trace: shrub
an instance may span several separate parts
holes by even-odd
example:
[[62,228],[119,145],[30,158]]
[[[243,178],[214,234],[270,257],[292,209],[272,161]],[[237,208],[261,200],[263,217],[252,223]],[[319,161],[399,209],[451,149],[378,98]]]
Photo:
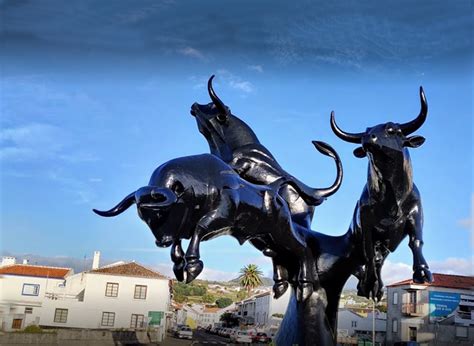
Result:
[[43,332],[42,328],[36,325],[30,325],[25,328],[24,328],[23,332],[30,333],[41,333]]

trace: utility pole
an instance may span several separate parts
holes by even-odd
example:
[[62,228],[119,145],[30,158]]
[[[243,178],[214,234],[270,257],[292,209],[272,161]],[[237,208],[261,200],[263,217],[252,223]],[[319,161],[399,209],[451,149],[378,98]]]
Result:
[[375,346],[375,300],[373,300],[373,309],[372,314],[373,312],[372,325],[372,345]]

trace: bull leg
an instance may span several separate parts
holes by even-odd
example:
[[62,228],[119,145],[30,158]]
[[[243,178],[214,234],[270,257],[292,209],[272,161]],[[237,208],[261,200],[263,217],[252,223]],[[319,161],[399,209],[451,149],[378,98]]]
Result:
[[420,205],[410,216],[407,222],[406,231],[409,237],[409,246],[412,252],[413,256],[413,281],[416,283],[430,283],[433,281],[431,272],[422,252],[423,243],[422,232],[423,223],[422,218],[422,211]]
[[383,296],[383,288],[384,286],[381,275],[381,271],[385,258],[389,255],[389,250],[382,244],[377,244],[375,250],[374,265],[375,263],[375,280],[372,292],[372,299],[380,301]]
[[273,276],[274,284],[273,286],[274,298],[277,299],[285,293],[288,288],[288,272],[281,260],[278,256],[276,252],[268,246],[268,243],[273,241],[270,239],[265,238],[263,239],[255,238],[249,241],[254,247],[263,252],[264,256],[272,257],[273,272]]
[[203,271],[203,263],[200,259],[199,245],[202,239],[209,238],[219,234],[223,230],[232,226],[232,219],[230,216],[235,210],[235,206],[233,203],[232,192],[229,190],[226,194],[225,190],[221,195],[221,199],[217,209],[211,211],[201,218],[197,224],[185,255],[186,263],[185,270],[187,274],[186,279],[186,284],[191,282]]
[[292,223],[290,214],[286,206],[281,200],[277,199],[277,204],[281,206],[279,213],[279,217],[275,230],[274,241],[280,244],[283,248],[296,255],[299,261],[299,269],[297,293],[297,301],[306,301],[312,294],[315,287],[319,287],[319,280],[316,281],[311,270],[311,251],[306,243],[302,241],[300,237],[296,233]]
[[184,253],[181,246],[181,240],[174,242],[171,249],[171,259],[174,264],[173,267],[173,271],[177,280],[181,282],[184,281],[184,270],[185,262]]
[[282,259],[279,257],[275,257],[272,259],[273,269],[273,277],[274,283],[273,288],[274,298],[277,299],[283,295],[287,290],[289,286],[288,281],[288,271],[282,263]]

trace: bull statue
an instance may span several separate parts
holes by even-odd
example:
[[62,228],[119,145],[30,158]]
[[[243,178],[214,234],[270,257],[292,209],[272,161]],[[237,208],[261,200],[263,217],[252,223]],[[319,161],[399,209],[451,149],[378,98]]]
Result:
[[366,297],[380,300],[383,294],[383,284],[381,276],[381,269],[385,259],[389,253],[394,251],[405,237],[409,235],[409,243],[413,256],[413,281],[417,283],[432,282],[432,276],[422,252],[423,242],[422,232],[423,224],[423,215],[420,194],[413,180],[412,167],[409,153],[407,148],[416,148],[424,144],[425,138],[421,136],[408,136],[420,128],[426,120],[428,109],[426,98],[422,87],[420,87],[421,110],[418,116],[408,123],[400,124],[390,122],[367,128],[365,132],[357,133],[349,133],[342,130],[336,124],[334,113],[332,111],[330,122],[333,132],[341,139],[348,142],[362,145],[354,150],[354,155],[359,158],[368,157],[368,179],[361,196],[356,205],[351,225],[355,243],[360,246],[362,251],[361,256],[364,267],[359,277],[358,294]]
[[[244,179],[252,183],[265,185],[270,184],[280,179],[284,179],[293,183],[282,186],[280,193],[290,209],[292,221],[303,228],[310,230],[315,206],[319,205],[328,197],[337,192],[341,184],[343,175],[342,164],[337,158],[337,174],[335,182],[329,187],[323,190],[312,188],[303,183],[283,169],[268,149],[262,145],[253,130],[243,121],[232,113],[230,109],[223,103],[214,90],[212,83],[214,74],[208,81],[208,92],[212,102],[205,105],[194,103],[191,108],[191,114],[195,117],[199,130],[208,142],[211,153],[217,156],[227,163]],[[288,287],[288,281],[294,274],[288,272],[289,267],[288,258],[277,254],[272,259],[273,263],[274,283],[273,289],[276,299],[285,293]],[[317,191],[321,198],[314,199],[309,204],[306,198],[300,198],[300,191],[310,195]],[[265,248],[265,242],[260,239],[251,240],[253,245],[259,249]],[[333,157],[337,157],[336,152]]]
[[[118,205],[107,211],[93,210],[99,215],[107,217],[119,215],[133,204],[137,205],[139,217],[149,226],[156,239],[156,244],[160,247],[168,247],[179,242],[183,239],[191,239],[185,255],[179,251],[180,245],[172,248],[172,258],[177,279],[183,279],[183,268],[186,273],[186,283],[193,281],[203,269],[199,251],[200,242],[225,234],[234,236],[241,244],[247,240],[266,239],[264,253],[286,253],[297,258],[299,265],[297,291],[298,301],[305,301],[311,296],[314,287],[319,287],[318,279],[313,275],[310,249],[295,232],[288,206],[278,192],[290,183],[309,204],[323,199],[327,189],[313,190],[310,195],[300,189],[292,180],[278,179],[268,186],[252,184],[243,179],[228,165],[212,153],[173,159],[163,164],[154,171],[147,186],[141,188],[125,197]],[[323,155],[334,156],[334,150],[325,143],[314,141],[314,145]]]

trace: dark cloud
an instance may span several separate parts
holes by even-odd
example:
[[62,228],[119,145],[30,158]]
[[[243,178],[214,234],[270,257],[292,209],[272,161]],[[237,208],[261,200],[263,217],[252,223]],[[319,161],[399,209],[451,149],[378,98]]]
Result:
[[341,65],[351,68],[398,63],[446,62],[452,59],[464,58],[468,62],[471,55],[470,33],[471,10],[469,1],[446,2],[442,1],[411,2],[407,0],[380,4],[367,1],[349,1],[339,2],[307,1],[295,3],[290,7],[286,1],[221,1],[197,2],[151,1],[120,2],[114,1],[93,1],[67,2],[50,0],[38,2],[3,2],[4,36],[13,47],[28,46],[37,53],[42,50],[32,42],[43,42],[45,49],[61,52],[76,49],[84,54],[95,52],[105,52],[121,55],[157,56],[162,59],[172,59],[184,49],[191,47],[214,59],[206,62],[218,61],[224,58],[247,59],[251,61],[258,58],[277,64],[292,64],[297,63]]

